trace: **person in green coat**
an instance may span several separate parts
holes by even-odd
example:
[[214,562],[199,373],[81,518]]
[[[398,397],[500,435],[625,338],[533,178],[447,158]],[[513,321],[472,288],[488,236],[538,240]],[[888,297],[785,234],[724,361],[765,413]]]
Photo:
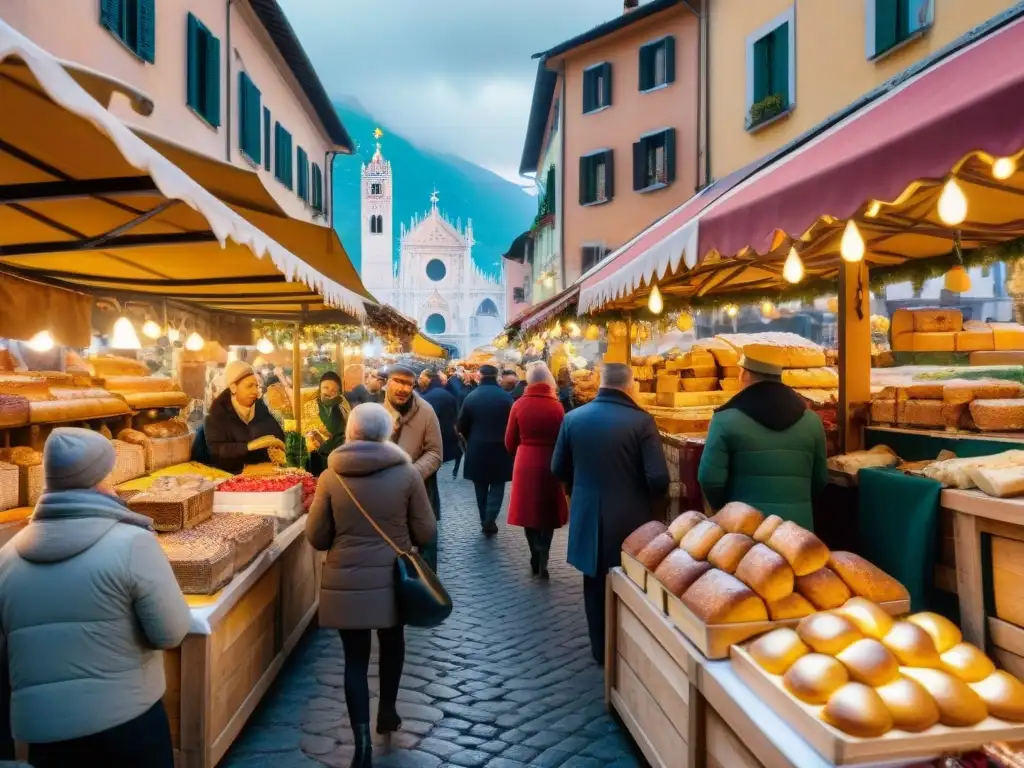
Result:
[[766,514],[774,514],[813,531],[812,497],[828,483],[825,434],[822,422],[797,393],[781,382],[782,369],[768,363],[745,356],[741,361],[741,389],[729,402],[718,409],[712,418],[698,472],[698,480],[708,503],[715,511],[731,501],[745,502]]
[[303,428],[306,432],[309,453],[308,470],[317,477],[327,466],[327,458],[332,451],[344,444],[346,423],[350,408],[348,403],[341,393],[341,380],[338,374],[333,371],[327,371],[321,376],[317,397],[303,405]]

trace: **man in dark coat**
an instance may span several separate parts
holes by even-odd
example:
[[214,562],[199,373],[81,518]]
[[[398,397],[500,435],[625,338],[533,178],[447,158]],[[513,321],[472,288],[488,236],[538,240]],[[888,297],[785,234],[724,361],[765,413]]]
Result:
[[606,364],[602,372],[601,388],[593,402],[567,413],[555,445],[551,467],[553,474],[563,482],[570,497],[568,562],[584,574],[584,602],[593,656],[600,665],[604,660],[605,582],[607,571],[619,562],[622,542],[634,529],[655,518],[653,504],[667,494],[669,477],[660,437],[653,418],[636,404],[631,395],[634,385],[631,367],[621,364]]
[[[471,380],[470,375],[460,366],[450,378],[444,388],[456,398],[457,405],[457,409],[461,410],[464,401],[466,397],[476,386]],[[452,475],[453,479],[457,479],[460,466],[464,450],[464,444],[459,436],[460,451],[458,456],[456,457]]]
[[260,395],[260,384],[251,366],[241,361],[233,361],[226,366],[223,376],[224,390],[213,402],[204,424],[205,437],[213,466],[233,474],[239,474],[246,465],[266,463],[276,458],[280,464],[284,462],[284,430],[270,412]]
[[457,428],[467,445],[466,451],[464,477],[474,482],[482,530],[487,537],[494,535],[498,529],[496,523],[504,497],[505,486],[512,479],[513,459],[506,451],[504,441],[510,412],[514,401],[498,384],[498,369],[488,364],[480,367],[481,380],[478,388],[467,396],[458,417]]
[[427,384],[421,396],[434,410],[440,426],[443,448],[442,463],[456,460],[463,454],[458,438],[456,427],[458,415],[458,404],[455,396],[446,390],[436,369],[429,368],[424,372]]
[[367,370],[364,374],[364,381],[345,394],[345,399],[353,408],[359,404],[368,403],[383,403],[384,398],[383,383],[377,373],[371,370]]

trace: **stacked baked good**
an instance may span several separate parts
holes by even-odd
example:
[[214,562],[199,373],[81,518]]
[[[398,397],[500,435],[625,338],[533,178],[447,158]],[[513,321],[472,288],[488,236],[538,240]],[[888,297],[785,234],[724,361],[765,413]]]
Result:
[[916,382],[903,386],[886,386],[874,395],[871,404],[871,419],[873,423],[954,430],[1009,431],[1024,430],[1024,387],[1019,382],[995,379],[962,380],[950,379],[939,381]]
[[668,526],[657,522],[648,523],[634,531],[623,544],[623,551],[652,572],[655,578],[702,622],[711,625],[745,622],[794,620],[822,610],[839,607],[854,595],[882,602],[906,600],[909,594],[899,582],[859,556],[848,552],[832,552],[812,533],[794,523],[773,515],[765,517],[761,512],[741,502],[731,502],[710,518],[697,511],[684,512]]
[[901,461],[892,449],[884,445],[879,445],[870,449],[851,452],[830,457],[827,462],[829,469],[850,474],[856,474],[861,469],[873,467],[894,467]]
[[748,355],[762,362],[782,369],[782,382],[799,392],[806,392],[805,397],[813,402],[819,402],[830,397],[839,385],[837,369],[828,366],[824,348],[796,334],[781,332],[769,332],[752,334],[720,334],[716,339],[732,347],[737,352],[737,358]]
[[0,448],[0,461],[4,462],[17,467],[19,471],[19,477],[18,506],[29,507],[34,507],[44,489],[44,475],[42,463],[42,453],[29,447]]
[[104,380],[106,389],[124,398],[134,410],[154,408],[178,408],[186,406],[189,401],[188,396],[180,390],[175,380],[159,376],[107,375]]
[[855,737],[876,738],[892,730],[920,733],[938,724],[955,727],[973,727],[990,716],[1007,721],[1024,723],[1024,684],[1008,673],[996,670],[991,660],[978,648],[962,641],[961,631],[950,621],[935,613],[920,613],[896,620],[871,600],[855,596],[833,610],[816,613],[804,618],[795,628],[778,628],[750,643],[745,650],[766,673],[781,678],[782,688],[827,724]]
[[130,409],[123,399],[101,388],[93,386],[91,381],[83,382],[70,374],[55,372],[33,372],[26,373],[8,373],[0,375],[0,394],[13,397],[27,401],[28,421],[34,424],[77,421],[126,414]]
[[962,352],[1024,350],[1024,326],[1014,323],[964,321],[961,310],[950,308],[916,308],[896,310],[892,316],[890,331],[892,352]]
[[130,509],[152,518],[154,530],[166,532],[193,528],[212,517],[215,484],[205,477],[182,475],[157,478],[145,491],[131,496],[127,502]]

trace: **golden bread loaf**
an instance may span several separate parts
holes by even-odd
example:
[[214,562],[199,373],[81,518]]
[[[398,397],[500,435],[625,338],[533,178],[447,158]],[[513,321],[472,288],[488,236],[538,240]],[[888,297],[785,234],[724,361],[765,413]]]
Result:
[[45,377],[34,375],[2,374],[0,378],[0,394],[21,396],[31,401],[38,400],[44,400],[49,398],[49,383]]
[[857,682],[845,684],[831,695],[821,713],[821,719],[828,724],[848,734],[863,738],[877,738],[893,728],[893,717],[878,693],[867,685]]
[[717,569],[711,569],[699,577],[683,594],[682,601],[700,620],[709,625],[747,622],[766,621],[768,617],[767,610],[763,600],[744,584],[733,576]]
[[654,576],[665,588],[669,592],[677,597],[681,596],[697,579],[712,567],[708,562],[694,559],[684,550],[676,548],[663,559],[654,572]]
[[917,682],[909,678],[901,676],[892,682],[876,688],[876,692],[885,704],[893,720],[893,727],[908,732],[922,732],[939,722],[940,714],[938,706],[932,696]]
[[843,664],[830,655],[818,653],[809,653],[795,660],[783,676],[783,684],[792,695],[808,704],[817,705],[824,704],[832,693],[849,681],[847,670]]
[[735,576],[753,590],[766,601],[777,601],[791,594],[794,588],[794,579],[793,570],[782,556],[763,544],[755,544],[747,552],[740,561],[735,571]]
[[804,369],[811,368],[822,368],[826,366],[826,360],[824,350],[820,347],[755,343],[743,344],[743,354],[751,358],[783,369],[792,368]]
[[133,359],[115,356],[104,356],[100,357],[90,357],[86,362],[92,376],[98,377],[119,376],[148,376],[150,371],[147,365],[143,362]]
[[977,399],[971,402],[969,408],[974,425],[981,431],[1016,431],[1024,429],[1024,399]]
[[764,515],[753,507],[742,502],[730,502],[724,506],[710,519],[721,527],[728,533],[741,533],[751,537],[764,519]]
[[942,392],[942,399],[948,404],[966,404],[977,399],[1007,399],[1018,398],[1022,396],[1022,386],[1019,382],[995,380],[988,380],[966,381],[957,380],[946,382]]
[[775,675],[783,675],[796,660],[810,653],[810,648],[802,641],[794,630],[786,626],[769,632],[755,640],[748,648],[749,653],[764,670]]
[[682,538],[695,526],[700,522],[707,519],[705,515],[698,511],[686,511],[674,519],[668,528],[668,532],[672,535],[676,542],[681,542]]
[[792,388],[801,389],[834,389],[839,387],[839,379],[837,370],[833,368],[824,367],[820,368],[794,369],[784,370],[782,374],[782,383]]
[[188,405],[190,398],[183,392],[148,392],[124,393],[120,396],[135,410],[154,408],[181,408]]
[[178,390],[174,380],[168,377],[152,376],[125,376],[111,375],[104,378],[104,386],[109,391],[123,394],[149,392],[169,392]]
[[901,620],[895,622],[890,630],[882,639],[882,643],[894,653],[902,666],[941,669],[942,663],[931,637],[920,627],[907,621]]
[[743,533],[725,533],[715,544],[707,555],[707,561],[713,566],[731,574],[735,572],[741,560],[755,543],[753,539]]
[[1012,722],[1024,722],[1024,685],[1016,678],[1002,670],[996,670],[980,682],[974,683],[969,686],[984,702],[988,711],[993,717]]
[[851,592],[844,582],[833,571],[825,567],[806,575],[797,577],[795,583],[795,588],[797,592],[805,597],[819,610],[829,610],[838,608],[846,603],[851,597]]
[[803,618],[815,612],[815,607],[804,597],[795,591],[789,595],[779,600],[766,603],[771,621],[779,621]]
[[711,549],[725,533],[723,529],[711,520],[704,520],[695,525],[680,541],[679,546],[686,551],[694,558],[700,560],[706,560]]
[[768,540],[767,545],[784,557],[790,565],[795,575],[800,576],[809,574],[825,566],[829,559],[829,550],[819,538],[809,531],[790,521],[785,521],[777,527]]
[[939,721],[944,725],[956,727],[967,727],[975,725],[985,719],[988,714],[986,703],[970,686],[955,676],[941,670],[912,667],[902,667],[901,671],[903,675],[917,681],[933,697],[940,713]]
[[920,400],[943,400],[946,384],[942,382],[923,382],[910,384],[906,389],[906,393],[907,399]]
[[890,631],[894,622],[892,616],[876,604],[862,597],[852,597],[843,606],[836,608],[834,612],[850,620],[864,636],[880,640]]
[[933,612],[922,612],[908,616],[906,620],[924,630],[931,638],[937,651],[940,655],[962,642],[962,634],[960,630],[955,624],[945,617]]
[[834,656],[857,640],[863,637],[853,623],[838,614],[827,612],[819,612],[802,619],[796,630],[801,639],[811,647],[815,652]]
[[899,664],[894,654],[879,641],[871,638],[862,638],[853,642],[836,655],[837,660],[844,664],[852,680],[874,687],[887,684],[896,680],[899,676]]
[[660,534],[653,539],[637,553],[636,558],[644,567],[650,570],[654,571],[670,552],[677,548],[677,543],[667,531]]
[[[641,526],[632,532],[625,540],[622,546],[622,550],[628,554],[634,557],[653,539],[657,536],[666,532],[667,527],[663,522],[657,521],[651,521]],[[137,433],[141,438],[145,438],[145,434]],[[119,439],[123,439],[119,435]]]
[[968,683],[981,682],[995,671],[995,665],[982,651],[972,644],[961,642],[939,655],[944,669]]
[[902,584],[879,568],[858,555],[849,552],[838,551],[832,552],[828,560],[829,567],[838,574],[855,595],[877,603],[909,599],[909,594]]
[[770,515],[763,520],[756,530],[753,535],[754,540],[761,543],[766,543],[776,529],[784,522],[782,518],[776,515]]

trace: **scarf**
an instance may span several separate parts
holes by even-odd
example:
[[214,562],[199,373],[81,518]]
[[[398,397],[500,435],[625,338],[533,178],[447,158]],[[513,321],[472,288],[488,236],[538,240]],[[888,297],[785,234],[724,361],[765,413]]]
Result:
[[251,423],[255,416],[255,403],[247,409],[238,402],[232,393],[230,400],[233,407],[236,413],[243,423],[247,425]]

